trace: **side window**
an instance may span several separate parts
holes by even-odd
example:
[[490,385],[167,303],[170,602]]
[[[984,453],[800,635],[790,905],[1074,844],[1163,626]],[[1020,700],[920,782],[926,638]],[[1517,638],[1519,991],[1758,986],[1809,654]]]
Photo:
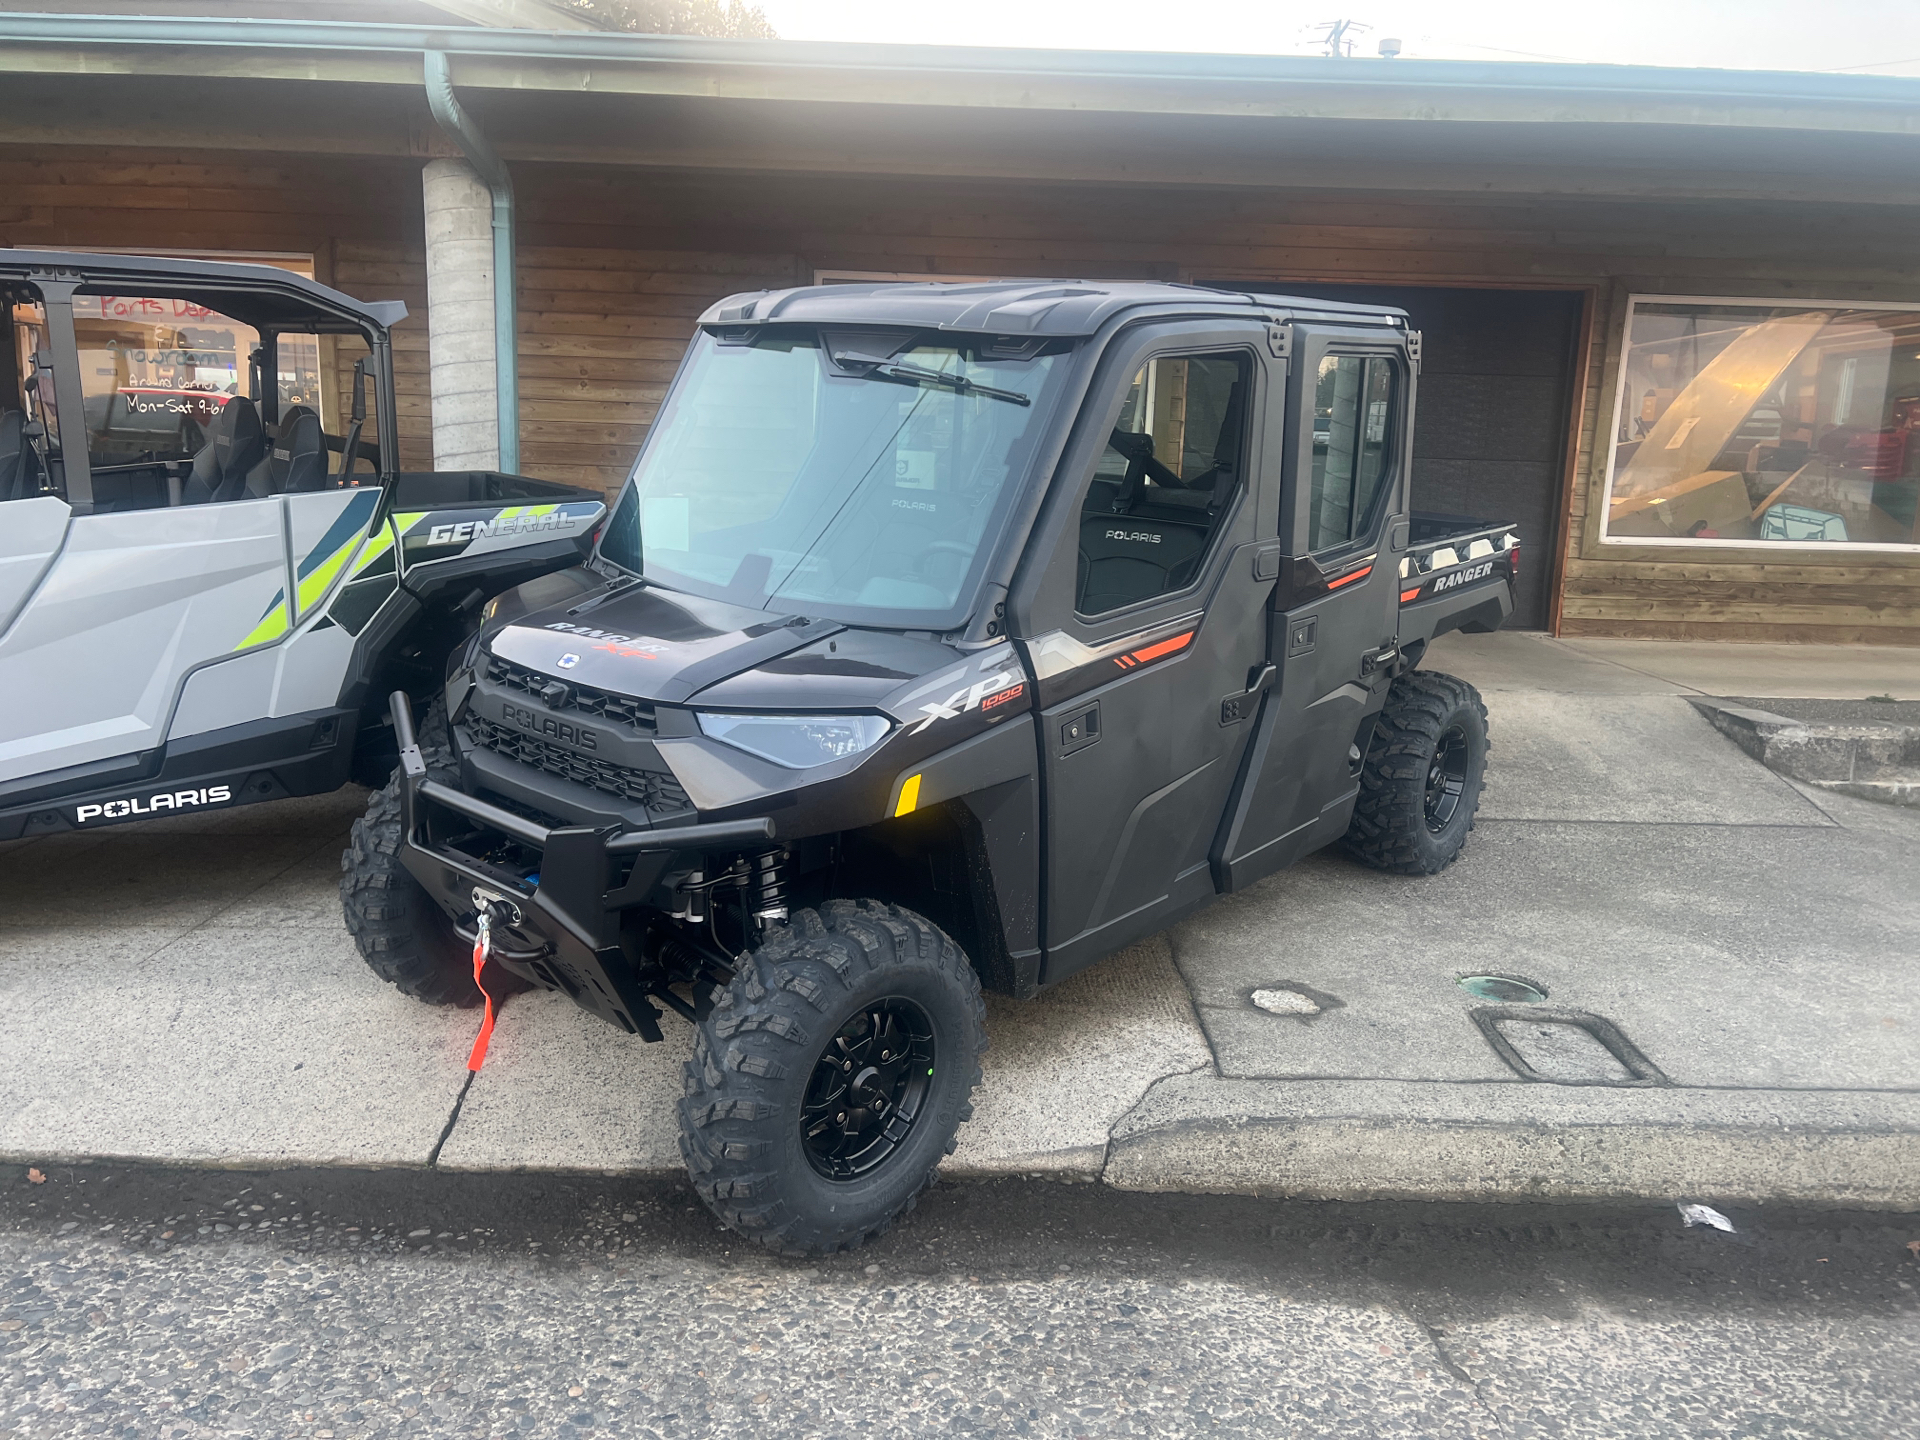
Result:
[[1316,377],[1312,463],[1309,488],[1308,550],[1317,552],[1341,546],[1370,532],[1388,487],[1385,483],[1390,475],[1395,387],[1393,363],[1383,356],[1327,355],[1321,360]]
[[1090,617],[1186,588],[1198,577],[1226,512],[1242,483],[1253,362],[1243,353],[1157,357],[1142,367],[1133,381],[1119,419],[1098,462],[1082,509],[1075,610]]
[[[241,439],[253,464],[265,450],[249,362],[260,338],[252,328],[186,299],[81,293],[73,301],[75,337],[78,348],[85,429],[90,462],[96,475],[104,478],[137,466],[150,470],[156,462],[189,460],[207,443],[208,431],[231,401],[252,413]],[[129,487],[109,485],[99,488],[108,493]]]
[[80,368],[82,415],[97,510],[117,511],[245,500],[372,479],[347,474],[371,467],[374,421],[351,419],[354,362],[369,352],[360,337],[287,332],[272,336],[190,298],[78,293],[72,303]]

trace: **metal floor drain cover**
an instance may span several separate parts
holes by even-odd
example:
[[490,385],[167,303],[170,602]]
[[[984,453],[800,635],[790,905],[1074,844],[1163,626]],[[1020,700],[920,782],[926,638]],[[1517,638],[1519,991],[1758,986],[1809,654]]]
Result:
[[1459,977],[1456,984],[1478,998],[1505,1004],[1542,1002],[1548,998],[1548,993],[1544,986],[1517,976],[1496,974],[1478,974]]

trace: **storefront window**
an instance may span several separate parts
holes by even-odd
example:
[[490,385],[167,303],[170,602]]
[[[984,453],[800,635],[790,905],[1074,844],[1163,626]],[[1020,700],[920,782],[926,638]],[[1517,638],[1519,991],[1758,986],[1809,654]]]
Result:
[[[261,336],[254,328],[190,300],[161,296],[75,295],[73,309],[90,451],[95,467],[191,457],[204,443],[207,428],[233,396],[260,399]],[[280,414],[299,404],[320,410],[322,362],[318,336],[281,333],[275,347]]]
[[1742,301],[1636,298],[1630,308],[1610,464],[1605,538],[1615,542],[1754,543],[1910,545],[1920,543],[1920,308],[1877,308]]

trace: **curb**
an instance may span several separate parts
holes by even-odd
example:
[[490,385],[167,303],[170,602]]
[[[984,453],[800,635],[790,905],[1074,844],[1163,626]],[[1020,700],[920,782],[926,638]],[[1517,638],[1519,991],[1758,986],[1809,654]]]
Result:
[[1676,1200],[1706,1197],[1731,1201],[1895,1210],[1920,1210],[1920,1092],[1572,1088],[1501,1082],[1455,1084],[1409,1081],[1261,1081],[1179,1076],[1158,1084],[1116,1127],[1102,1179],[1121,1190],[1243,1194],[1335,1200]]
[[1763,710],[1727,704],[1715,698],[1692,696],[1688,700],[1720,731],[1756,760],[1777,773],[1823,789],[1881,803],[1920,807],[1920,726],[1896,724],[1853,725],[1802,721]]

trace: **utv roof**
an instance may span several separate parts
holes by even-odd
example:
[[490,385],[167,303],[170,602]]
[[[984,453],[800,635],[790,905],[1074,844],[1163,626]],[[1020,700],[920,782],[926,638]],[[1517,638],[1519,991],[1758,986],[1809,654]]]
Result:
[[849,283],[740,294],[719,302],[700,316],[702,326],[729,327],[783,323],[880,325],[943,330],[1064,337],[1090,335],[1124,311],[1145,311],[1177,315],[1233,315],[1251,318],[1322,318],[1357,324],[1406,327],[1406,312],[1388,307],[1152,282],[1023,281],[932,283]]
[[270,265],[204,261],[145,255],[46,251],[0,248],[0,283],[61,272],[79,278],[85,291],[200,300],[209,288],[222,291],[219,305],[211,307],[257,328],[304,329],[330,333],[358,331],[370,326],[385,330],[407,317],[406,305],[398,301],[367,302],[350,297],[289,270]]

